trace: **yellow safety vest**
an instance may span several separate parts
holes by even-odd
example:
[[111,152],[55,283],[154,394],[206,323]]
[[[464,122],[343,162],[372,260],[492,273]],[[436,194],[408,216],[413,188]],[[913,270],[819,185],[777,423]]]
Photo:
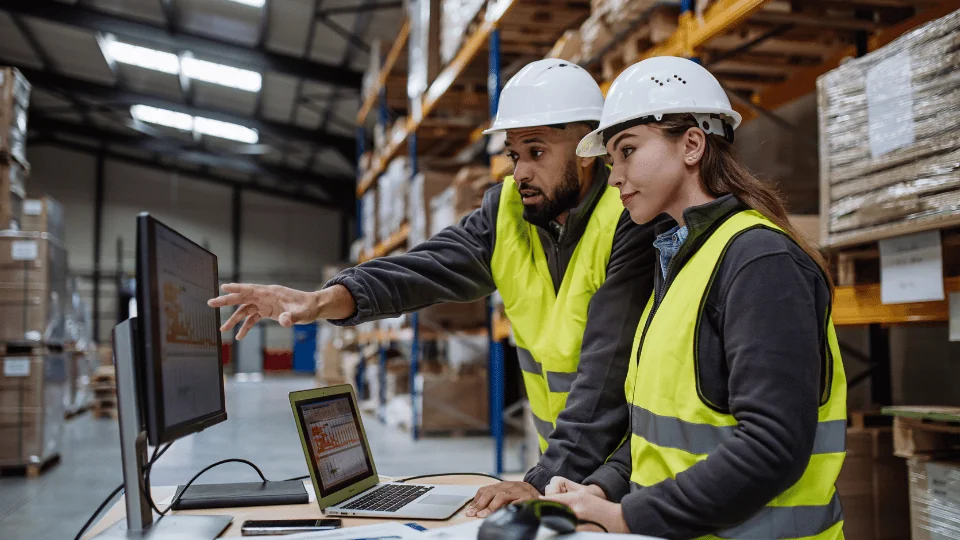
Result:
[[[650,299],[638,327],[633,350],[639,350],[637,362],[631,362],[625,385],[627,400],[631,405],[631,448],[632,460],[631,489],[635,491],[672,478],[709,456],[723,441],[733,436],[738,421],[731,415],[708,405],[700,396],[697,379],[696,336],[702,315],[703,304],[727,247],[741,232],[760,227],[784,232],[758,212],[747,209],[727,219],[683,266],[653,314],[654,298]],[[831,315],[826,328],[828,347],[827,379],[819,410],[819,420],[813,454],[801,479],[774,499],[763,509],[740,525],[706,538],[764,539],[799,538],[831,539],[843,538],[843,517],[835,486],[845,455],[846,413],[846,381]]]
[[593,295],[605,280],[615,232],[623,208],[616,189],[607,187],[591,213],[583,234],[568,264],[559,291],[555,290],[543,247],[535,227],[523,219],[523,205],[512,176],[505,179],[501,194],[496,226],[496,242],[491,262],[492,275],[504,302],[506,314],[512,325],[525,385],[539,438],[541,452],[546,450],[548,437],[554,428],[557,417],[566,405],[567,397],[576,376],[589,303]]

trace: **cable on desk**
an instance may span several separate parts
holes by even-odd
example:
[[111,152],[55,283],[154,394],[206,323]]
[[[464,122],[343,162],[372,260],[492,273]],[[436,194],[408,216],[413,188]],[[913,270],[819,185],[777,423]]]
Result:
[[[123,490],[124,485],[122,482],[103,501],[82,527],[73,540],[80,540],[84,534],[109,502],[120,492]],[[168,444],[163,450],[158,452],[159,446],[155,448],[153,455],[145,467],[147,473],[148,472],[156,460],[164,454],[171,444]],[[143,482],[143,478],[141,476],[141,482]]]
[[290,478],[282,481],[285,481],[283,482],[299,481],[309,479],[311,478],[310,475],[303,475],[305,476],[301,476]]
[[484,473],[466,472],[468,473],[443,473],[420,475],[395,480],[396,483],[404,483],[413,480],[426,479],[438,477],[453,476],[476,476],[490,478],[499,481],[503,481],[502,479],[496,476]]

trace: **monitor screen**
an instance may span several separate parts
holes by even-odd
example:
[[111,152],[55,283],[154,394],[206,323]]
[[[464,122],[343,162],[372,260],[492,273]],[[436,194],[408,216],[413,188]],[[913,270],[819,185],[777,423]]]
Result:
[[298,415],[311,455],[312,466],[320,488],[320,497],[324,497],[371,476],[373,469],[365,443],[359,418],[352,399],[349,394],[338,394],[306,401],[298,403]]
[[221,354],[220,323],[219,310],[208,307],[206,301],[218,294],[217,257],[148,215],[141,215],[138,224],[138,318],[141,331],[146,398],[144,405],[149,441],[154,445],[170,441],[226,420]]

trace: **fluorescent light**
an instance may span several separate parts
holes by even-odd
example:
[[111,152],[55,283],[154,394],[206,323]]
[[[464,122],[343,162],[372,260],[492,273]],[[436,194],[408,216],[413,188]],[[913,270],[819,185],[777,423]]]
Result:
[[178,56],[174,54],[120,42],[111,39],[105,42],[106,51],[114,61],[172,74],[180,74],[180,64]]
[[263,7],[265,3],[265,0],[231,0],[231,1],[249,6],[256,7]]
[[137,104],[131,107],[131,115],[138,120],[186,131],[255,145],[259,141],[259,136],[256,130],[235,124],[202,117],[195,117],[184,113]]
[[190,115],[173,111],[142,105],[135,105],[131,107],[131,115],[138,120],[169,127],[185,131],[193,131],[194,127],[194,118]]
[[228,139],[249,144],[254,144],[259,141],[258,131],[239,125],[215,120],[201,117],[194,117],[194,128],[197,133]]
[[186,55],[182,60],[183,73],[190,78],[252,92],[259,92],[262,85],[262,77],[260,73],[197,59]]

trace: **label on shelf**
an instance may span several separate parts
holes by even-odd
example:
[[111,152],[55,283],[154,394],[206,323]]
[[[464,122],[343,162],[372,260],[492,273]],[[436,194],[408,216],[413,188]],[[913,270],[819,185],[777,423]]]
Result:
[[38,216],[42,214],[43,210],[43,200],[31,199],[23,201],[23,211],[24,215]]
[[28,377],[30,374],[30,358],[26,357],[10,357],[4,359],[3,366],[3,375],[6,377]]
[[928,231],[879,241],[881,272],[881,299],[883,304],[890,304],[935,301],[941,301],[945,299],[943,275],[942,248],[939,231]]
[[11,255],[13,260],[22,261],[37,260],[39,253],[38,243],[35,241],[13,241],[11,249]]

